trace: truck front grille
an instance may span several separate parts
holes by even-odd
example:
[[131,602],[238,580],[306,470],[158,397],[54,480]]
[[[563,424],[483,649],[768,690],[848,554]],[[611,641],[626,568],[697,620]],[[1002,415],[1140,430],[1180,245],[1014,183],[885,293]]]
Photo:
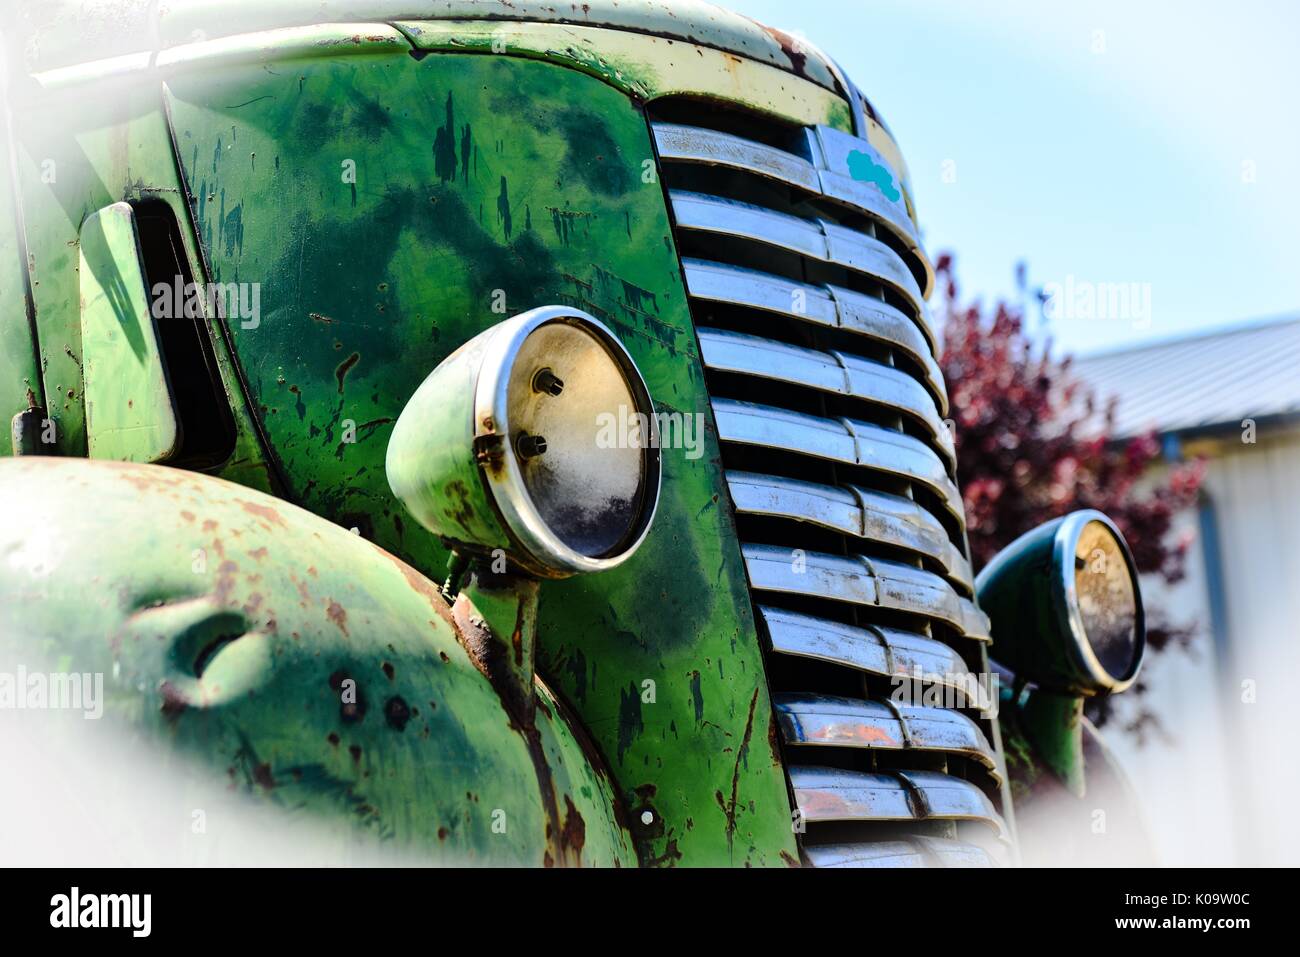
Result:
[[[700,101],[678,100],[654,104],[653,130],[702,354],[757,621],[767,646],[767,669],[806,861],[816,866],[947,865],[991,864],[1004,860],[1005,830],[999,811],[1002,760],[990,744],[992,730],[968,697],[970,673],[983,671],[989,622],[975,605],[951,433],[944,420],[947,400],[924,291],[929,269],[902,200],[828,169],[827,155],[852,147],[883,163],[868,144],[836,131],[792,126]],[[946,709],[892,700],[897,678],[919,676],[926,686],[951,693]]]

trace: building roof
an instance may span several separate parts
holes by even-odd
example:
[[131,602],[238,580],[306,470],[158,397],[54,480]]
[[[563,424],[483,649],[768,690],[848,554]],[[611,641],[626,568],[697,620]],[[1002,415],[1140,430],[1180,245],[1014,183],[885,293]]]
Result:
[[1262,420],[1300,413],[1300,315],[1261,322],[1075,358],[1073,365],[1075,375],[1094,388],[1101,407],[1113,396],[1117,399],[1115,434],[1121,438],[1145,432],[1196,432],[1230,424],[1237,426],[1245,419]]

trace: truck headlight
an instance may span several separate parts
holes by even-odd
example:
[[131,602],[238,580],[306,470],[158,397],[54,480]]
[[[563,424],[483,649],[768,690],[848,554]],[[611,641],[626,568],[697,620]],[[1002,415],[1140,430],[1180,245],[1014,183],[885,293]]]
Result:
[[660,456],[651,397],[629,353],[605,326],[586,313],[565,307],[543,307],[502,322],[469,341],[438,366],[418,389],[396,422],[387,453],[386,470],[391,488],[420,523],[459,551],[480,555],[502,549],[513,563],[538,576],[559,577],[614,568],[632,555],[648,533],[657,504],[660,482]]
[[1140,668],[1145,645],[1145,621],[1135,564],[1121,533],[1103,513],[1087,509],[1053,520],[1022,536],[999,553],[976,579],[979,603],[992,620],[993,656],[1020,676],[1047,690],[1086,695],[1122,692],[1134,682]]

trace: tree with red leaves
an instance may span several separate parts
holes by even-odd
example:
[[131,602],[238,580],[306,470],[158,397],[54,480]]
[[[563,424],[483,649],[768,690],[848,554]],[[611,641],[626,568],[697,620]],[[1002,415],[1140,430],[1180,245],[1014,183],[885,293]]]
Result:
[[[1079,509],[1094,508],[1110,516],[1127,539],[1140,573],[1157,575],[1170,584],[1182,578],[1190,540],[1169,541],[1174,516],[1196,503],[1203,472],[1201,462],[1176,466],[1160,484],[1138,483],[1150,465],[1160,459],[1160,445],[1155,434],[1118,441],[1113,437],[1114,405],[1098,410],[1091,388],[1072,376],[1070,359],[1053,359],[1050,341],[1037,346],[1024,329],[1024,309],[1001,301],[988,317],[978,303],[960,305],[952,255],[944,254],[937,260],[943,340],[940,363],[950,394],[958,453],[958,479],[964,496],[973,564],[977,571],[1003,547],[1041,523]],[[1160,610],[1147,607],[1148,651],[1189,646],[1196,628],[1171,625]],[[1110,715],[1107,698],[1090,701],[1089,714],[1100,724]],[[1144,709],[1129,727],[1139,734],[1159,723]],[[1023,266],[1016,273],[1023,291]]]

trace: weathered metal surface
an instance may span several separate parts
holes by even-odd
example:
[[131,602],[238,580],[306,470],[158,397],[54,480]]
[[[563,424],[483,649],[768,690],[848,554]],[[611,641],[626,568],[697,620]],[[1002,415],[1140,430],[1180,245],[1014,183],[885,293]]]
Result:
[[[189,211],[177,173],[170,135],[157,85],[134,85],[115,90],[111,97],[86,97],[83,91],[51,100],[29,99],[14,102],[14,135],[25,220],[36,325],[40,334],[41,362],[49,415],[53,423],[58,455],[87,454],[82,374],[78,234],[85,215],[115,202],[161,201],[179,219],[184,255],[194,278],[207,274],[189,227]],[[235,415],[236,439],[234,455],[217,472],[222,476],[265,491],[275,487],[229,353],[223,321],[207,317],[223,390]],[[19,318],[20,303],[6,298],[6,330]]]
[[942,414],[948,414],[948,401],[942,373],[920,326],[900,310],[878,299],[831,285],[819,286],[794,281],[757,270],[695,258],[685,257],[683,266],[691,296],[706,302],[728,303],[787,317],[816,326],[841,329],[896,349],[920,366],[924,372],[923,380]]
[[10,430],[11,448],[13,456],[26,456],[46,454],[48,447],[52,446],[52,441],[47,441],[50,437],[49,421],[45,409],[38,407],[30,407],[16,413],[10,421]]
[[948,513],[961,522],[964,513],[960,494],[944,463],[933,449],[917,438],[870,423],[846,418],[827,418],[755,403],[719,398],[711,403],[724,441],[764,448],[786,450],[817,459],[855,465],[922,484],[939,496]]
[[254,490],[187,472],[155,466],[43,458],[0,460],[0,644],[5,664],[104,675],[106,716],[159,743],[158,762],[195,756],[229,778],[230,785],[296,816],[312,818],[330,833],[346,832],[426,860],[486,864],[631,864],[636,862],[628,832],[618,823],[613,792],[544,686],[539,685],[536,721],[525,733],[457,640],[448,607],[433,583],[411,567],[346,530]]
[[727,479],[734,506],[740,514],[791,519],[866,540],[885,544],[927,557],[942,566],[948,579],[966,596],[974,592],[969,563],[935,517],[912,499],[854,486],[832,486],[764,474],[728,470]]
[[544,28],[568,25],[587,28],[602,27],[710,51],[727,52],[733,60],[745,59],[806,80],[829,92],[842,89],[822,55],[810,44],[701,0],[590,0],[581,4],[556,4],[526,0],[453,0],[432,4],[413,4],[404,0],[278,0],[273,4],[252,0],[170,0],[162,5],[148,0],[41,0],[21,3],[23,16],[13,25],[24,39],[38,35],[40,43],[25,43],[21,49],[26,66],[32,70],[47,70],[84,62],[89,57],[118,56],[141,50],[187,44],[198,38],[222,38],[237,34],[328,23],[380,22],[425,17]]
[[491,500],[476,454],[474,443],[474,410],[479,368],[487,340],[480,336],[464,344],[453,356],[437,364],[410,399],[398,411],[403,427],[394,429],[379,466],[384,469],[386,481],[406,513],[401,520],[417,522],[444,541],[467,555],[476,553],[489,558],[494,549],[504,554],[514,546]]
[[985,849],[968,843],[918,835],[907,841],[888,841],[858,844],[826,844],[806,848],[806,855],[813,865],[820,868],[906,868],[935,867],[955,868],[970,867],[985,868],[999,865],[998,860]]
[[1086,789],[1082,732],[1083,702],[1081,697],[1036,689],[1029,692],[1027,699],[1018,705],[1020,726],[1038,758],[1059,777],[1069,791],[1077,797],[1083,797]]
[[987,642],[989,638],[987,619],[971,601],[960,596],[946,580],[938,575],[904,563],[854,554],[843,556],[781,546],[746,544],[742,547],[752,586],[757,590],[817,597],[860,605],[892,609],[943,621],[967,638]]
[[8,105],[4,78],[0,78],[0,307],[5,311],[0,320],[0,420],[10,421],[30,408],[40,408],[44,402],[44,391],[37,364],[37,350],[32,338],[33,331],[28,316],[28,293],[24,259],[23,227],[15,201],[11,168]]
[[779,68],[729,51],[658,36],[562,24],[470,21],[403,20],[396,23],[420,50],[449,52],[472,51],[545,59],[594,75],[637,98],[648,101],[667,96],[689,95],[727,101],[797,122],[850,129],[851,121],[847,101],[828,89]]
[[538,583],[536,579],[510,574],[493,574],[486,565],[474,564],[455,598],[450,612],[461,640],[478,670],[493,684],[507,709],[521,728],[531,728],[535,721],[536,702],[533,689],[535,672],[535,645],[537,625]]
[[[205,63],[208,67],[256,56],[274,46],[281,58],[341,43],[403,43],[390,22],[420,51],[479,52],[545,59],[589,72],[640,98],[687,93],[725,99],[804,122],[849,131],[854,127],[847,95],[815,48],[722,9],[690,0],[670,4],[651,2],[596,3],[573,7],[467,0],[424,12],[392,0],[250,4],[231,9],[229,3],[173,2],[163,5],[157,18],[141,0],[43,0],[38,9],[24,9],[11,26],[22,61],[48,87],[66,86],[104,77]],[[905,169],[893,137],[878,123],[871,121],[866,136],[901,171]]]
[[822,618],[762,605],[757,607],[773,651],[780,654],[809,658],[846,666],[865,673],[894,678],[913,679],[920,675],[924,681],[950,688],[971,706],[979,706],[978,696],[972,692],[974,677],[956,650],[932,637],[877,625],[861,628]]
[[869,235],[822,219],[810,219],[777,211],[739,200],[686,190],[673,190],[670,196],[678,228],[729,237],[771,246],[816,262],[840,266],[886,285],[906,301],[910,312],[931,343],[935,341],[932,319],[917,278],[893,248]]
[[789,769],[796,801],[806,822],[909,820],[969,820],[984,822],[1000,837],[1005,836],[1005,827],[992,802],[975,784],[940,772],[924,771],[863,772],[813,766],[800,766]]
[[827,126],[806,127],[802,139],[791,146],[792,152],[708,128],[656,122],[654,129],[657,148],[661,159],[743,171],[791,186],[806,196],[824,198],[870,216],[877,225],[891,232],[906,245],[913,259],[911,265],[926,297],[930,295],[934,282],[933,267],[920,242],[917,227],[904,200],[905,182],[881,152],[869,141]]
[[798,747],[832,747],[943,752],[961,755],[984,766],[995,780],[1000,780],[996,754],[977,724],[963,713],[942,708],[897,704],[820,695],[782,693],[775,698],[778,721],[787,745]]
[[181,438],[177,412],[163,361],[131,205],[118,202],[93,213],[84,220],[79,236],[80,262],[81,343],[88,451],[91,457],[146,463],[163,461],[173,455]]
[[661,412],[686,423],[692,447],[665,449],[659,518],[641,550],[620,569],[542,587],[538,665],[588,725],[631,809],[644,862],[783,864],[795,854],[785,782],[769,740],[771,715],[732,517],[718,504],[722,480],[698,353],[645,119],[624,94],[585,74],[532,60],[471,55],[373,56],[362,53],[173,76],[167,93],[195,218],[216,278],[261,281],[263,318],[258,328],[230,327],[261,423],[297,501],[319,514],[362,530],[424,570],[442,569],[447,557],[439,543],[404,516],[383,479],[384,450],[390,425],[423,378],[456,347],[506,315],[555,302],[582,308],[613,328],[636,361]]
[[699,332],[703,357],[707,367],[740,375],[779,382],[821,392],[836,394],[878,405],[904,414],[927,430],[928,436],[943,455],[949,468],[956,468],[956,456],[952,432],[939,417],[934,401],[917,379],[889,365],[839,350],[819,351],[745,333],[701,327]]

